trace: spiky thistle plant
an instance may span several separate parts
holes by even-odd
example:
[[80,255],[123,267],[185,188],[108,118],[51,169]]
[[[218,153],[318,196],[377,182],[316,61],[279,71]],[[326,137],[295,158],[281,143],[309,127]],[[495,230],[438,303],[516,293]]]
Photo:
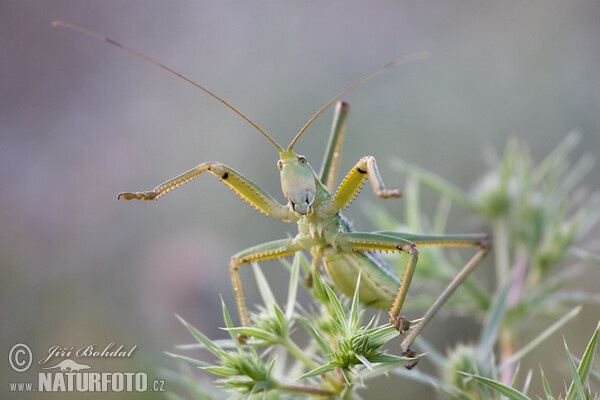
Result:
[[[341,298],[332,286],[317,273],[310,290],[299,277],[301,269],[309,274],[310,264],[300,252],[291,263],[281,261],[291,271],[285,307],[279,306],[259,266],[254,263],[254,271],[263,302],[252,317],[253,327],[235,327],[223,302],[224,329],[230,333],[229,339],[211,340],[184,321],[182,321],[199,343],[185,348],[201,347],[211,352],[216,361],[206,362],[180,355],[172,356],[219,376],[215,383],[222,391],[204,391],[187,381],[196,398],[232,397],[255,398],[356,398],[360,389],[367,388],[371,379],[384,374],[399,376],[434,387],[443,398],[466,399],[525,398],[534,374],[530,369],[524,378],[519,374],[519,363],[534,349],[575,320],[583,304],[600,305],[600,294],[567,287],[573,280],[573,259],[584,259],[599,264],[600,257],[580,247],[582,240],[600,218],[600,205],[597,194],[586,192],[580,183],[592,169],[592,159],[584,156],[571,166],[567,158],[578,142],[578,135],[571,134],[542,162],[535,164],[525,146],[514,140],[509,141],[504,154],[491,165],[489,171],[469,193],[427,171],[400,161],[393,162],[393,168],[407,175],[405,191],[406,221],[401,222],[381,208],[370,206],[368,214],[381,229],[426,233],[444,233],[451,204],[455,203],[480,216],[482,228],[492,230],[495,280],[483,283],[467,279],[445,305],[445,310],[472,315],[481,328],[477,342],[465,344],[430,344],[422,338],[417,339],[416,347],[427,352],[426,358],[434,364],[437,374],[401,368],[411,360],[386,352],[386,344],[399,335],[391,325],[372,319],[365,323],[365,311],[356,294],[352,299]],[[437,296],[442,285],[458,272],[461,254],[424,247],[413,282],[420,290],[411,290],[410,310],[424,310]],[[594,399],[593,388],[589,378],[598,375],[592,365],[598,334],[597,328],[577,366],[569,351],[566,359],[572,384],[565,388],[563,399]],[[422,185],[441,195],[438,207],[430,220],[423,212],[419,195]],[[302,308],[296,303],[297,288],[304,285],[315,301],[313,305]],[[555,399],[545,375],[541,373],[545,397]],[[554,321],[540,328],[542,317],[550,317]],[[238,334],[251,338],[245,344],[239,343]],[[524,332],[535,339],[520,342]]]
[[[597,192],[591,192],[581,184],[593,168],[593,159],[590,155],[581,157],[572,165],[568,157],[580,140],[578,133],[571,133],[543,160],[536,164],[527,150],[527,146],[514,139],[509,140],[503,157],[496,157],[489,170],[469,193],[430,172],[398,160],[394,161],[393,168],[407,175],[409,193],[406,197],[408,218],[405,224],[393,220],[388,214],[378,215],[377,220],[386,224],[386,229],[411,229],[443,231],[451,203],[455,203],[478,215],[491,228],[495,278],[483,291],[480,286],[466,283],[446,307],[456,310],[471,310],[484,322],[477,343],[455,345],[443,354],[430,345],[425,347],[440,372],[439,376],[427,376],[427,383],[438,386],[444,385],[463,391],[457,398],[496,398],[499,392],[493,395],[486,391],[484,378],[508,388],[515,385],[520,361],[535,348],[574,319],[584,303],[596,308],[600,303],[600,293],[571,288],[584,263],[600,264],[600,258],[579,246],[600,218],[600,202]],[[420,210],[419,185],[426,186],[441,196],[438,211],[430,222]],[[436,281],[453,272],[452,263],[437,253],[431,255],[436,267],[429,269],[416,279]],[[555,320],[528,343],[518,340],[540,330],[540,321],[549,317]],[[410,379],[415,377],[398,371]],[[529,381],[530,370],[524,381]]]
[[[203,348],[213,354],[217,361],[212,363],[197,360],[186,356],[171,354],[170,355],[221,377],[215,383],[227,392],[224,396],[228,398],[233,395],[267,398],[330,397],[354,398],[355,393],[368,380],[404,365],[413,359],[389,354],[382,348],[385,344],[399,335],[397,330],[388,323],[376,327],[373,319],[367,323],[363,322],[364,309],[358,301],[359,276],[356,292],[350,303],[345,299],[341,299],[326,281],[318,274],[314,276],[312,293],[320,302],[322,309],[310,312],[299,310],[296,301],[300,265],[308,268],[309,264],[302,254],[297,254],[291,266],[284,259],[283,264],[290,267],[290,281],[285,311],[278,305],[267,281],[257,264],[252,265],[263,301],[260,311],[252,316],[253,327],[235,327],[224,301],[222,307],[226,331],[231,335],[228,340],[211,340],[181,318],[182,322],[198,342],[196,346],[185,346],[186,349]],[[308,345],[299,345],[293,332],[298,328],[310,338]],[[244,343],[240,342],[237,335],[244,335],[250,339]]]

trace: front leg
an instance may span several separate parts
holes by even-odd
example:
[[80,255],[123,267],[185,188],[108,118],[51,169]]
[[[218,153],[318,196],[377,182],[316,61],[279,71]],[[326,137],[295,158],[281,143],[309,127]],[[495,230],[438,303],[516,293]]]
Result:
[[232,256],[230,264],[230,272],[236,300],[242,326],[249,327],[251,323],[243,291],[241,278],[238,271],[240,267],[246,263],[272,259],[291,255],[303,248],[295,239],[283,239],[262,244],[252,247]]
[[285,206],[279,203],[257,185],[233,169],[219,162],[205,162],[186,172],[174,178],[163,183],[155,188],[151,191],[139,192],[123,192],[118,194],[118,199],[133,200],[155,200],[174,189],[207,171],[219,178],[233,189],[247,202],[248,202],[261,212],[287,222],[295,222],[298,218]]
[[365,178],[369,177],[374,194],[381,198],[394,198],[401,197],[401,192],[397,189],[386,189],[378,171],[375,158],[371,156],[364,156],[359,161],[346,176],[338,188],[334,196],[326,206],[327,212],[336,212],[346,207],[357,194]]

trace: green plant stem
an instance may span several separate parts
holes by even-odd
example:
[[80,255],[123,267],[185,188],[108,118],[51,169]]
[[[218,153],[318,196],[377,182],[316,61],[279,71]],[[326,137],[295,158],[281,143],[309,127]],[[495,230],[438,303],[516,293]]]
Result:
[[[492,224],[493,232],[493,249],[495,265],[497,286],[497,291],[504,287],[509,278],[510,268],[510,258],[508,234],[504,221],[500,219],[495,219]],[[510,329],[501,326],[498,333],[498,339],[500,362],[510,358],[514,353],[516,344]],[[501,372],[500,381],[509,385],[515,369],[508,368]]]
[[[498,334],[499,338],[498,343],[500,354],[500,361],[501,363],[511,358],[514,354],[516,350],[516,342],[513,335],[509,330],[505,328],[501,328]],[[512,364],[500,372],[500,382],[506,385],[510,385],[514,375],[516,371],[516,365]]]
[[496,271],[497,287],[500,288],[504,286],[508,279],[510,268],[509,256],[510,258],[509,250],[508,233],[504,221],[499,219],[493,221],[492,225],[493,233],[493,243],[492,247],[494,256],[494,262]]
[[[281,345],[285,347],[291,354],[307,366],[308,369],[311,370],[318,368],[319,364],[315,362],[311,359],[292,341],[287,338],[281,342]],[[323,376],[325,380],[331,384],[334,388],[339,388],[339,382],[335,379],[329,374],[324,374]]]
[[291,353],[291,354],[303,363],[310,369],[318,368],[319,364],[310,359],[296,344],[287,338],[280,343]]

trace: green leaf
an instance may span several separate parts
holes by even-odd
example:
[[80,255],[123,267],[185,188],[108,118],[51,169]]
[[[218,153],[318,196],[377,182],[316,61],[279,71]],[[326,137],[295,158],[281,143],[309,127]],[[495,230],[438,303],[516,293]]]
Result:
[[579,158],[573,166],[566,172],[561,184],[560,188],[562,192],[567,193],[572,193],[577,187],[584,179],[593,169],[594,165],[594,159],[588,154]]
[[[221,295],[220,297],[222,306],[222,310],[225,323],[227,328],[231,328],[234,326],[229,312],[228,311],[227,307]],[[237,336],[231,332],[229,332],[230,335],[232,339],[235,344],[239,344],[239,342]]]
[[286,318],[282,310],[275,304],[273,307],[275,314],[281,327],[285,328],[287,327],[287,323]]
[[569,250],[573,254],[579,258],[583,260],[584,260],[596,263],[598,265],[600,265],[600,255],[598,255],[584,249],[572,246],[571,246]]
[[[583,356],[580,363],[578,370],[578,377],[581,384],[584,384],[587,380],[592,368],[594,356],[596,350],[598,337],[600,330],[600,322],[597,326],[595,331],[587,346]],[[571,399],[574,394],[572,385],[567,395],[567,399]]]
[[343,331],[348,332],[350,328],[346,320],[344,309],[340,302],[338,297],[332,289],[327,284],[323,284],[329,299],[331,308],[335,315],[335,319],[341,326]]
[[[382,373],[392,372],[393,374],[398,375],[412,381],[429,385],[436,390],[440,391],[448,397],[455,400],[472,399],[467,393],[457,388],[447,385],[443,380],[415,369],[410,371],[405,368],[397,368],[401,365],[398,365],[392,370],[387,367],[394,364],[381,364],[375,367],[373,372],[367,372],[365,379],[380,375]],[[464,395],[460,397],[459,393]]]
[[581,139],[581,135],[578,132],[574,131],[568,134],[559,145],[554,148],[551,153],[547,155],[545,159],[541,162],[538,165],[532,172],[532,180],[535,184],[543,181],[543,180],[550,172],[558,169],[561,163],[565,162],[570,152],[577,146]]
[[276,303],[275,298],[269,285],[262,271],[257,263],[252,263],[253,270],[259,291],[263,301],[267,309],[272,307]]
[[595,331],[586,348],[586,350],[580,364],[578,371],[579,375],[582,380],[586,380],[592,367],[593,361],[594,356],[597,345],[598,338],[600,331],[600,322],[597,326]]
[[369,369],[372,369],[373,367],[372,363],[366,358],[361,354],[355,354],[359,361]]
[[530,369],[527,374],[525,380],[522,391],[526,395],[529,389],[533,372],[534,371]]
[[388,342],[394,338],[400,335],[397,329],[393,325],[389,324],[386,324],[381,326],[367,330],[366,329],[365,334],[369,336],[369,342],[375,345],[382,345]]
[[309,321],[304,318],[299,318],[298,320],[312,336],[317,342],[322,353],[326,355],[333,354],[335,349],[331,346],[331,342],[327,340],[311,325]]
[[458,371],[459,373],[472,378],[478,381],[487,386],[493,390],[505,396],[509,399],[514,400],[530,400],[530,398],[524,394],[515,389],[505,385],[501,383],[491,379]]
[[501,371],[515,362],[516,362],[540,344],[578,314],[582,308],[581,306],[577,306],[559,320],[545,330],[533,340],[518,351],[498,366],[498,371]]
[[219,357],[226,354],[221,348],[216,345],[208,338],[178,315],[176,316],[180,321],[197,340],[205,346],[210,352]]
[[233,328],[225,328],[229,331],[238,334],[246,335],[248,336],[257,338],[269,343],[279,343],[281,338],[269,332],[264,330],[251,327],[235,327]]
[[[374,355],[370,357],[370,361],[373,363],[383,363],[402,362],[406,362],[412,360],[412,358],[403,357],[385,353],[380,353]],[[422,355],[417,356],[421,358]]]
[[548,382],[544,373],[541,366],[540,367],[541,375],[543,383],[545,393],[548,400],[553,400],[554,398]]
[[423,225],[421,219],[422,211],[421,213],[420,207],[422,203],[420,200],[420,190],[419,180],[414,171],[407,172],[407,178],[405,184],[404,191],[405,207],[406,223],[408,226],[409,230],[417,232],[423,231]]
[[297,380],[299,380],[319,375],[324,374],[338,367],[335,363],[328,363],[313,370],[297,378]]
[[[230,339],[216,339],[211,341],[211,343],[223,350],[229,349],[233,349],[237,347],[236,343]],[[175,347],[178,349],[185,350],[206,349],[205,345],[201,343],[194,343],[190,344],[177,345]]]
[[263,380],[263,381],[256,381],[252,389],[252,394],[257,393],[268,390],[272,385],[272,382],[271,382],[267,380]]
[[578,371],[567,345],[566,340],[563,339],[564,344],[567,355],[569,366],[573,381],[570,389],[567,396],[567,400],[572,399],[575,394],[575,390],[579,399],[585,399],[585,395],[583,387],[582,382],[579,377]]
[[392,162],[392,168],[399,172],[411,172],[412,176],[417,179],[426,186],[470,210],[475,212],[479,211],[477,204],[472,200],[466,192],[452,184],[446,180],[436,175],[413,164],[407,163],[399,159],[394,159]]
[[511,287],[512,282],[508,281],[493,301],[490,309],[486,315],[486,317],[479,342],[480,356],[482,360],[488,359],[491,354],[498,335],[500,325],[505,314],[507,302],[507,295]]
[[[361,374],[361,379],[365,381],[381,375],[387,374],[390,372],[396,372],[399,370],[404,370],[409,371],[404,368],[408,360],[403,359],[403,360],[390,361],[376,364],[369,370]],[[440,383],[439,381],[435,384]]]
[[171,353],[167,352],[164,353],[167,354],[167,355],[174,358],[185,362],[198,367],[207,367],[211,365],[211,364],[198,360],[188,357]]
[[515,387],[519,372],[520,372],[521,363],[519,362],[516,367],[511,384],[511,387]]
[[203,367],[202,369],[206,370],[213,373],[226,376],[236,376],[240,375],[240,371],[237,370],[237,369],[219,366],[211,366],[207,367]]
[[353,297],[351,306],[350,315],[348,321],[348,325],[354,330],[358,329],[360,324],[359,311],[360,306],[359,305],[359,296],[361,276],[361,272],[359,272]]
[[290,276],[288,291],[288,296],[286,306],[286,317],[289,321],[291,319],[294,311],[296,300],[298,285],[299,281],[300,259],[299,252],[294,257],[291,271]]

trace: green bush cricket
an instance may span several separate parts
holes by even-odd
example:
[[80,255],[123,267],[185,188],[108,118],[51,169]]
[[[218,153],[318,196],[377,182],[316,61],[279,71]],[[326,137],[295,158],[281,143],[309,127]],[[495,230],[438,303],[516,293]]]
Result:
[[[336,179],[344,137],[349,105],[339,100],[350,91],[367,80],[394,66],[427,57],[427,52],[416,53],[392,62],[367,75],[335,96],[312,117],[297,134],[285,150],[248,118],[224,100],[202,86],[164,65],[111,39],[68,23],[57,21],[52,24],[74,30],[114,45],[166,70],[202,90],[232,110],[262,134],[279,152],[277,167],[280,172],[282,192],[288,202],[282,205],[257,185],[233,169],[219,162],[205,162],[149,191],[119,193],[117,198],[128,200],[154,200],[205,172],[211,173],[233,189],[245,200],[261,212],[285,222],[298,224],[298,234],[294,237],[260,244],[235,254],[230,260],[230,273],[242,326],[252,326],[246,303],[239,270],[244,264],[292,255],[301,250],[308,250],[312,256],[312,273],[318,273],[322,264],[333,284],[343,293],[352,298],[360,272],[359,300],[366,305],[380,309],[388,309],[389,321],[401,333],[410,330],[401,344],[403,356],[416,357],[416,353],[410,349],[412,342],[453,292],[484,257],[489,250],[489,237],[485,234],[438,235],[422,235],[389,231],[356,232],[341,213],[357,194],[367,177],[375,195],[380,198],[399,198],[401,191],[386,189],[379,174],[375,158],[371,156],[362,157],[337,186]],[[400,314],[417,264],[419,246],[464,246],[476,248],[476,252],[414,327],[410,328],[410,322]],[[337,101],[334,120],[321,171],[317,174],[304,156],[296,153],[293,148],[300,137],[317,117]],[[410,256],[401,279],[376,253],[381,251],[404,252]],[[416,358],[406,365],[411,369],[418,362]]]

